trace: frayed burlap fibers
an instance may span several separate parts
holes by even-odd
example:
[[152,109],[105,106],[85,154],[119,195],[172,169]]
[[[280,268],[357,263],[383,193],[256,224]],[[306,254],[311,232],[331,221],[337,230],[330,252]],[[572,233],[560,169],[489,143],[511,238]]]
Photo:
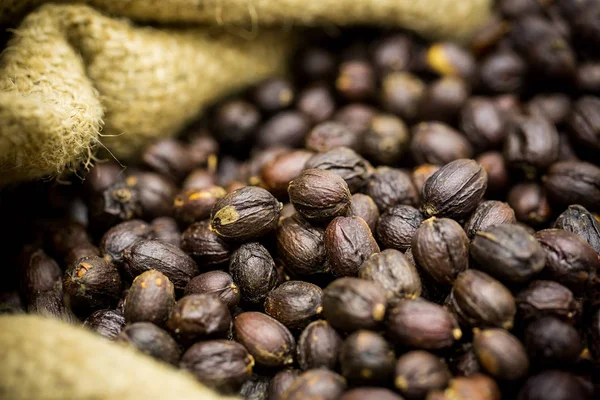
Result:
[[[175,134],[210,102],[228,93],[272,75],[282,73],[294,41],[289,27],[296,25],[345,25],[358,23],[385,26],[401,26],[429,36],[453,38],[463,37],[484,21],[488,14],[489,0],[132,0],[59,1],[91,4],[94,8],[75,4],[43,5],[30,13],[19,26],[0,60],[0,184],[58,175],[66,169],[75,170],[89,163],[98,148],[105,147],[121,162],[126,162],[151,140]],[[41,0],[0,0],[0,24],[8,22],[45,1]],[[109,17],[97,10],[134,19],[139,21],[201,23],[211,27],[179,29],[139,27],[127,20]]]

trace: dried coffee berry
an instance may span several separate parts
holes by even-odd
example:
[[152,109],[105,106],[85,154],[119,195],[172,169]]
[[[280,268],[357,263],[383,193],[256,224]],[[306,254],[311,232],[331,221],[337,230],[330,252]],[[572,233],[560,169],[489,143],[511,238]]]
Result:
[[125,325],[125,318],[121,313],[114,310],[98,310],[91,314],[84,322],[83,326],[88,328],[100,335],[110,340],[114,340],[122,330]]
[[581,62],[578,66],[575,79],[577,85],[579,89],[585,92],[600,93],[600,63],[588,62]]
[[586,333],[587,341],[590,345],[589,348],[592,355],[596,360],[600,358],[600,307],[593,312],[590,323],[585,332]]
[[121,291],[121,281],[119,273],[116,267],[111,263],[100,257],[94,256],[86,257],[73,264],[67,269],[63,278],[63,286],[67,304],[78,314],[88,314],[99,309],[113,308],[117,303],[120,297]]
[[192,257],[199,265],[211,265],[220,264],[228,261],[230,257],[231,246],[220,238],[215,232],[211,230],[208,220],[192,224],[183,233],[181,237],[181,249]]
[[182,182],[182,190],[196,189],[200,189],[206,187],[216,184],[216,178],[213,172],[206,169],[195,169],[187,175],[186,179]]
[[561,367],[575,362],[579,356],[582,350],[582,339],[578,332],[572,325],[554,317],[544,317],[530,323],[525,330],[524,342],[528,352],[532,360],[545,368],[552,365]]
[[106,162],[108,163],[96,163],[85,177],[84,183],[83,183],[85,191],[88,196],[93,197],[94,195],[102,192],[110,186],[114,184],[121,179],[122,168],[117,163]]
[[146,147],[142,156],[144,164],[162,175],[175,182],[181,181],[189,171],[193,169],[195,165],[190,157],[188,150],[184,143],[178,140],[169,138],[160,140]]
[[326,256],[325,247],[323,242],[324,232],[323,228],[313,226],[305,220],[300,215],[294,215],[280,221],[277,233],[277,243],[278,255],[283,261],[287,269],[294,274],[302,275],[306,275],[324,272],[328,267],[325,266]]
[[595,165],[586,162],[574,161],[561,161],[552,165],[543,179],[544,186],[550,199],[555,202],[562,205],[580,204],[591,211],[600,211],[600,168]]
[[555,127],[546,119],[540,116],[532,116],[530,117],[521,117],[511,122],[508,126],[508,134],[505,142],[504,151],[504,155],[509,165],[523,169],[528,176],[535,176],[535,169],[542,169],[547,167],[558,159],[559,143],[559,137]]
[[397,205],[389,208],[381,215],[377,224],[376,232],[378,241],[386,248],[390,248],[405,251],[411,247],[413,237],[423,220],[422,214],[414,207],[406,205]]
[[574,73],[576,60],[572,49],[570,45],[551,24],[551,22],[538,15],[528,15],[514,20],[511,26],[511,36],[512,42],[517,50],[527,59],[529,65],[538,72],[546,76],[555,78],[569,76]]
[[482,60],[479,70],[479,77],[482,87],[487,90],[496,93],[511,93],[518,92],[524,85],[528,68],[527,64],[524,59],[512,50],[503,49],[493,52]]
[[49,256],[41,249],[37,249],[26,255],[26,260],[22,268],[20,280],[20,290],[21,294],[26,300],[38,293],[51,290],[62,280],[62,272],[57,262]]
[[282,204],[266,190],[258,187],[245,187],[229,193],[215,204],[211,213],[210,228],[225,240],[238,241],[247,241],[259,238],[271,232],[276,228]]
[[[330,121],[326,121],[315,126],[308,134],[305,141],[305,147],[310,150],[317,152],[326,152],[337,147],[347,147],[355,150],[359,147],[361,135],[363,131],[358,132],[357,130],[353,129],[341,122]],[[369,122],[370,120],[371,116],[369,116]]]
[[270,291],[277,285],[277,273],[273,259],[268,250],[258,243],[245,243],[233,252],[230,259],[229,267],[229,271],[235,283],[240,290],[242,299],[249,302],[254,303],[262,302]]
[[180,368],[189,371],[203,384],[222,393],[232,394],[238,392],[244,382],[251,376],[254,363],[254,359],[248,352],[243,345],[229,340],[213,340],[209,341],[202,341],[194,344],[184,353],[179,364]]
[[561,229],[574,233],[578,235],[594,248],[600,254],[600,224],[590,212],[585,207],[578,205],[571,205],[556,220],[553,226],[554,228]]
[[158,174],[147,172],[139,172],[127,177],[125,183],[136,190],[141,208],[142,216],[146,219],[152,219],[161,216],[167,216],[171,215],[174,196],[177,194],[177,189],[172,181]]
[[359,101],[367,99],[372,96],[376,88],[376,78],[372,66],[365,61],[355,60],[357,61],[348,61],[341,64],[339,68],[339,73],[336,79],[335,84],[337,90],[342,96],[351,101]]
[[79,320],[65,303],[64,297],[63,286],[62,282],[59,280],[52,289],[39,292],[31,293],[28,297],[26,307],[26,311],[31,314],[36,314],[45,317],[54,318],[72,324],[80,324]]
[[84,245],[91,244],[91,240],[85,226],[79,223],[73,222],[68,222],[66,223],[60,223],[58,226],[52,227],[49,240],[57,256],[62,257],[66,256],[72,248]]
[[296,378],[300,375],[301,371],[294,369],[286,369],[282,370],[273,376],[269,385],[268,392],[268,400],[281,400],[285,392],[291,385]]
[[372,234],[370,229],[364,220],[359,217],[337,217],[330,223],[325,231],[324,238],[324,242],[327,259],[332,273],[337,276],[355,276],[363,262],[368,259],[371,255],[380,251],[379,247]]
[[546,194],[542,186],[536,183],[521,183],[512,187],[508,193],[507,200],[510,206],[514,209],[517,220],[535,226],[541,225],[548,221],[551,216],[552,211],[547,199]]
[[298,281],[289,281],[283,283],[268,294],[265,300],[264,305],[265,313],[276,319],[290,329],[302,329],[313,319],[317,317],[322,311],[322,290],[317,286],[308,282]]
[[309,118],[299,111],[290,110],[277,113],[270,118],[261,126],[256,135],[256,146],[263,148],[268,148],[274,146],[283,146],[292,148],[301,147],[311,126]]
[[255,359],[258,364],[269,367],[280,367],[294,363],[295,341],[293,336],[285,326],[273,318],[265,314],[257,312],[243,312],[234,319],[233,328],[235,340],[247,347],[248,351]]
[[484,201],[479,204],[469,219],[465,224],[465,230],[469,238],[473,239],[477,232],[485,230],[495,225],[506,224],[512,224],[516,222],[515,211],[506,203],[489,199],[488,201]]
[[497,379],[508,380],[516,380],[526,376],[529,368],[529,362],[525,348],[521,342],[514,336],[504,329],[488,329],[475,333],[473,342],[474,350],[482,367],[491,375]]
[[395,359],[393,350],[388,342],[378,333],[366,330],[360,330],[353,333],[345,339],[340,349],[340,363],[342,375],[350,382],[357,384],[385,384],[391,381],[394,371]]
[[330,120],[336,108],[335,99],[327,86],[323,84],[315,84],[303,90],[298,96],[297,106],[298,110],[305,114],[313,121],[318,123]]
[[297,358],[299,366],[303,370],[313,369],[322,367],[327,369],[334,370],[337,363],[339,351],[342,344],[342,338],[328,322],[324,320],[319,320],[311,323],[304,329],[298,340],[297,349]]
[[281,400],[301,400],[308,399],[331,400],[337,400],[346,388],[346,382],[344,378],[336,373],[325,369],[321,368],[307,371],[303,373],[297,378],[293,382],[283,395]]
[[239,288],[234,282],[230,274],[218,270],[216,271],[210,271],[199,275],[191,279],[185,288],[184,294],[185,296],[193,294],[212,294],[218,296],[229,308],[231,310],[237,306],[241,297]]
[[166,363],[177,365],[181,356],[181,351],[176,341],[165,331],[152,323],[146,322],[139,322],[126,326],[122,331],[117,338],[116,342],[122,342],[131,344],[138,350],[148,355]]
[[212,127],[218,135],[217,137],[222,145],[236,145],[238,146],[246,144],[255,132],[261,120],[261,116],[259,111],[255,105],[243,100],[231,100],[220,105],[215,111],[213,119]]
[[388,299],[399,298],[415,298],[420,296],[422,287],[421,280],[418,272],[414,265],[408,261],[404,255],[399,251],[394,249],[388,249],[378,253],[374,254],[363,263],[358,272],[359,278],[372,281],[384,290]]
[[405,34],[398,33],[386,36],[376,42],[372,54],[372,59],[373,63],[379,71],[383,73],[407,70],[410,66],[413,55],[413,41]]
[[446,217],[455,219],[464,217],[474,210],[485,193],[487,186],[487,173],[475,160],[460,159],[451,162],[442,167],[425,182],[422,192],[421,209],[426,216]]
[[137,276],[134,280],[126,296],[124,308],[124,314],[125,318],[128,323],[141,322],[151,322],[161,327],[169,316],[171,310],[175,304],[174,286],[165,275],[157,271],[149,270]]
[[104,258],[109,261],[119,264],[123,261],[123,251],[140,240],[151,239],[153,235],[152,226],[144,221],[136,219],[134,220],[126,221],[116,225],[109,229],[103,236],[100,243],[100,249]]
[[596,252],[593,248],[578,235],[561,229],[546,229],[536,232],[535,237],[542,247],[546,256],[546,266],[544,270],[544,275],[566,286],[573,291],[574,295],[582,295],[585,291],[592,280],[600,269],[600,261]]
[[426,65],[432,71],[444,76],[458,76],[468,80],[474,76],[476,69],[475,61],[472,55],[465,49],[453,43],[447,42],[440,42],[432,45],[427,49],[426,56]]
[[473,154],[473,150],[471,145],[464,136],[449,126],[445,124],[437,122],[423,122],[413,127],[411,146],[411,152],[415,161],[420,164],[427,163],[442,166],[450,162],[458,159],[471,158]]
[[460,225],[453,220],[446,218],[439,218],[431,217],[423,222],[415,232],[412,241],[412,252],[417,265],[423,269],[426,273],[438,283],[444,285],[452,284],[458,274],[468,268],[469,256],[469,240],[466,234]]
[[371,197],[367,195],[360,193],[355,193],[351,199],[350,216],[361,217],[367,224],[371,230],[372,233],[375,234],[376,227],[380,216],[379,210],[377,206]]
[[261,183],[261,179],[260,174],[262,169],[281,155],[289,153],[291,149],[279,145],[261,149],[263,148],[258,148],[251,150],[250,157],[245,168],[247,170],[248,182],[252,185],[256,185]]
[[590,391],[584,385],[578,377],[569,372],[557,370],[548,369],[528,378],[518,395],[518,400],[588,400],[592,398]]
[[123,182],[118,181],[101,192],[95,194],[91,200],[89,205],[90,223],[100,229],[107,228],[121,221],[133,219],[142,215],[142,210],[138,193],[136,189]]
[[148,270],[156,270],[166,275],[176,288],[174,289],[184,289],[190,279],[198,274],[198,267],[192,258],[179,248],[164,242],[155,240],[142,240],[137,242],[123,251],[123,258],[126,271],[132,278]]
[[209,186],[201,189],[189,189],[178,194],[175,198],[173,204],[175,218],[183,224],[188,225],[196,221],[207,219],[210,215],[212,208],[217,201],[226,195],[226,191],[222,187],[216,186]]
[[415,121],[419,114],[420,108],[424,98],[426,86],[420,78],[407,72],[394,72],[383,77],[382,84],[381,103],[384,109],[408,121]]
[[405,170],[387,167],[378,167],[365,189],[365,193],[373,199],[382,213],[390,207],[400,204],[409,205],[415,205],[418,200],[418,194],[409,174]]
[[268,389],[270,382],[270,377],[259,375],[253,374],[242,386],[240,390],[239,395],[243,398],[249,400],[266,400],[268,393]]
[[281,78],[272,78],[261,83],[255,88],[252,94],[255,103],[264,111],[270,113],[278,111],[288,107],[293,103],[294,97],[294,89],[291,83],[285,79]]
[[359,103],[352,103],[340,109],[334,116],[334,120],[342,124],[350,131],[352,140],[348,140],[352,145],[340,144],[336,146],[345,146],[353,148],[358,144],[359,136],[363,134],[367,130],[370,125],[370,122],[376,113],[375,109],[367,105]]
[[450,76],[446,76],[438,79],[430,83],[427,88],[421,109],[421,118],[427,120],[450,122],[454,122],[457,115],[466,102],[470,94],[470,89],[466,81],[462,78]]
[[502,153],[497,151],[490,151],[479,154],[476,158],[476,161],[483,167],[487,174],[488,178],[487,194],[497,192],[501,192],[506,190],[509,184],[509,173]]
[[435,350],[449,347],[462,337],[462,332],[454,316],[443,307],[421,298],[417,298],[413,300],[399,300],[389,311],[387,318],[387,332],[391,339],[398,344],[410,347],[428,350]]
[[335,328],[348,332],[354,331],[360,329],[376,329],[384,319],[386,310],[386,298],[384,293],[375,283],[361,279],[346,277],[335,280],[323,290],[323,315],[328,322]]
[[562,124],[567,118],[571,110],[571,100],[567,95],[559,93],[555,93],[551,94],[541,94],[537,95],[530,100],[527,105],[527,109],[531,115],[538,115],[546,119],[553,124]]
[[311,157],[305,164],[305,169],[320,169],[332,172],[343,178],[346,182],[350,191],[354,193],[364,186],[370,179],[373,169],[369,162],[363,158],[352,149],[345,147],[338,147],[323,153],[319,153]]
[[506,119],[494,101],[483,97],[472,97],[461,110],[460,119],[460,128],[470,142],[477,150],[481,151],[495,148],[502,144],[506,135]]
[[482,370],[471,344],[469,344],[457,358],[451,361],[453,362],[453,370],[455,371],[456,375],[468,377],[481,372]]
[[170,217],[166,216],[156,218],[152,221],[150,225],[151,231],[149,235],[145,239],[149,238],[153,238],[175,246],[179,248],[180,242],[181,233],[176,221]]
[[305,168],[306,162],[312,158],[315,153],[305,150],[294,150],[296,151],[287,152],[276,157],[270,162],[264,165],[260,174],[260,179],[265,188],[269,190],[274,195],[279,198],[286,198],[287,196],[289,183],[300,175]]
[[516,303],[521,317],[525,320],[535,319],[546,315],[558,317],[567,320],[574,320],[579,315],[579,305],[575,300],[572,292],[566,287],[554,281],[536,280],[520,292],[516,298]]
[[[219,152],[219,144],[216,139],[208,135],[206,131],[202,131],[198,134],[191,137],[187,145],[189,157],[190,157],[195,167],[205,166],[209,169],[214,170],[215,164],[217,160],[216,154]],[[192,171],[190,175],[194,173]],[[196,171],[198,170],[191,170]]]
[[169,318],[166,324],[167,327],[182,344],[190,344],[203,339],[226,336],[230,329],[232,320],[231,315],[225,303],[220,300],[216,295],[210,294],[193,294],[181,298],[173,308]]
[[413,350],[402,355],[397,361],[395,369],[395,387],[408,399],[423,399],[430,391],[437,390],[442,390],[447,386],[451,376],[449,369],[443,360],[439,357],[426,351],[418,350]]
[[451,304],[452,308],[462,322],[473,327],[501,327],[507,329],[512,328],[516,311],[515,301],[510,291],[498,281],[483,272],[471,269],[469,269],[458,276],[454,283],[451,296]]
[[351,194],[348,186],[342,177],[335,173],[327,170],[315,169],[307,169],[301,173],[298,177],[290,182],[288,190],[289,197],[297,212],[311,222],[325,223],[331,221],[334,217],[346,215],[349,210],[351,199]]
[[361,388],[357,388],[346,391],[338,400],[404,400],[400,396],[391,391],[391,390],[379,387],[363,387]]
[[545,257],[543,249],[533,236],[520,226],[512,224],[494,225],[476,233],[470,248],[471,255],[480,269],[499,279],[504,282],[513,283],[522,283],[530,280],[544,268],[545,262]]
[[[451,380],[448,388],[443,392],[432,391],[428,396],[428,400],[468,400],[472,399],[485,400],[501,400],[501,392],[495,380],[486,375],[478,373],[468,377],[459,377]],[[442,397],[435,397],[439,395]]]
[[387,165],[392,165],[398,163],[402,158],[409,145],[410,139],[408,129],[402,120],[394,115],[386,114],[377,114],[371,120],[370,128],[364,133],[360,149],[361,153],[376,164]]

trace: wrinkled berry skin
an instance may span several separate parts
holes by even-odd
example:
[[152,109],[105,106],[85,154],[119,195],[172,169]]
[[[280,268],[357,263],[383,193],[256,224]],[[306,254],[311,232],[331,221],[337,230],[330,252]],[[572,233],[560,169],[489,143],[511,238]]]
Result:
[[351,193],[348,185],[341,176],[328,170],[316,169],[309,169],[302,172],[299,177],[291,181],[288,190],[289,197],[297,212],[310,221],[318,223],[326,223],[338,216],[344,216],[348,212],[351,202]]
[[364,220],[359,217],[337,217],[327,227],[324,237],[325,249],[330,267],[333,274],[337,276],[355,276],[363,263],[373,254],[378,253],[380,249],[372,234],[370,229]]
[[448,163],[430,177],[425,183],[422,190],[421,211],[427,216],[445,217],[456,219],[460,219],[466,216],[477,207],[487,188],[487,173],[475,160],[460,159]]
[[225,240],[232,241],[247,241],[259,238],[273,231],[276,227],[282,206],[273,195],[266,190],[261,188],[248,186],[234,191],[217,201],[212,209],[210,227],[218,235]]

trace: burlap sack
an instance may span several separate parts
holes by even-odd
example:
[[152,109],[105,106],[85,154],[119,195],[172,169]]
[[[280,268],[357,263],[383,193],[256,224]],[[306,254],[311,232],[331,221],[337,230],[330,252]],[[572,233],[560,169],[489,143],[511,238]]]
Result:
[[217,395],[198,383],[192,376],[124,346],[113,343],[81,327],[77,327],[54,320],[31,315],[27,316],[0,316],[0,399],[11,400],[211,400],[232,398]]
[[[490,0],[123,0],[82,0],[104,11],[145,21],[210,23],[210,28],[162,29],[136,26],[127,20],[110,18],[93,8],[81,5],[44,5],[24,18],[0,60],[0,184],[57,175],[66,169],[77,169],[89,162],[96,149],[105,147],[124,163],[134,157],[144,145],[158,137],[174,135],[210,101],[270,75],[283,73],[287,58],[293,46],[293,34],[288,32],[291,25],[345,24],[364,23],[406,27],[424,35],[453,38],[463,37],[486,18]],[[1,2],[0,19],[5,23],[44,0],[6,0]],[[274,31],[264,28],[282,25],[288,29]]]

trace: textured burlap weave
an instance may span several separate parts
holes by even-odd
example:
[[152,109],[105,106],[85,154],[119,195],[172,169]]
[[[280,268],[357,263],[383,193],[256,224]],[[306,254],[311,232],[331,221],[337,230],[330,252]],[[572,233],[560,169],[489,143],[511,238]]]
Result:
[[195,381],[192,376],[124,346],[112,343],[101,337],[84,329],[50,319],[32,316],[0,316],[0,399],[9,400],[195,400],[232,399],[216,395]]

